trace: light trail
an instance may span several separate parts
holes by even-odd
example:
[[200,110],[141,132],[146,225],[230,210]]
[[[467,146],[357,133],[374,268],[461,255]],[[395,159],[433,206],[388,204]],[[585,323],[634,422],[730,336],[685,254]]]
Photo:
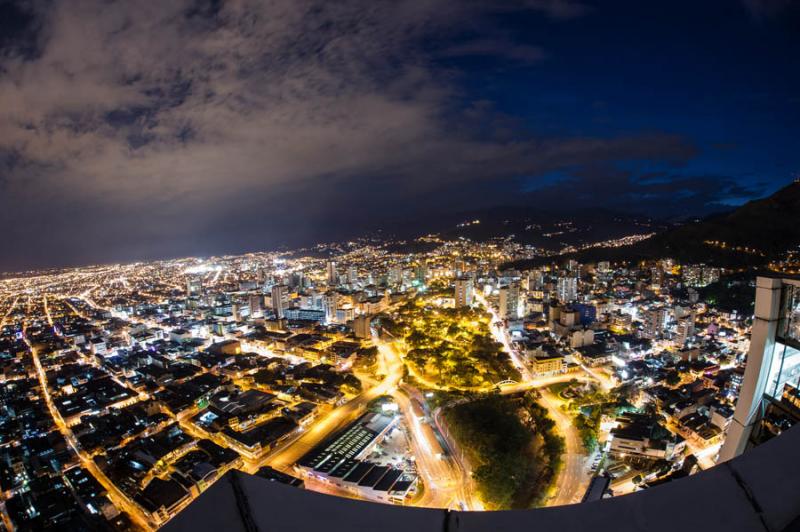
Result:
[[48,323],[52,330],[53,326],[54,328],[54,323],[49,307],[48,303],[48,299],[46,295],[44,295],[43,298],[43,306],[45,313],[46,318]]
[[389,361],[386,366],[386,375],[382,381],[357,396],[348,402],[331,411],[318,420],[307,430],[296,439],[270,455],[257,466],[268,465],[276,469],[287,471],[291,471],[292,466],[305,454],[336,430],[355,420],[364,410],[369,402],[381,396],[390,394],[396,388],[403,376],[403,364],[396,361]]
[[536,388],[540,391],[539,403],[546,408],[550,417],[555,421],[557,430],[565,440],[565,451],[562,457],[564,463],[554,483],[555,496],[548,501],[548,505],[556,506],[579,502],[589,480],[589,476],[586,470],[586,461],[580,436],[570,417],[561,410],[556,400],[544,387],[560,382],[568,382],[572,380],[597,380],[603,385],[603,381],[583,366],[590,378],[569,374],[565,374],[550,378],[535,378],[510,344],[507,333],[502,325],[494,325],[503,322],[483,295],[476,291],[475,299],[485,307],[492,317],[491,330],[496,339],[502,344],[508,353],[512,362],[523,378],[523,382],[517,385],[504,386],[501,391],[504,395]]
[[547,503],[548,506],[556,506],[579,503],[588,485],[591,475],[587,470],[586,463],[586,458],[580,433],[574,425],[571,417],[559,408],[559,402],[552,393],[545,388],[541,388],[539,403],[546,408],[550,417],[555,421],[557,430],[564,439],[565,443],[565,451],[562,457],[563,463],[554,483],[554,494]]
[[[444,459],[442,448],[431,426],[421,422],[420,418],[414,410],[412,401],[417,401],[421,406],[424,400],[418,390],[408,385],[403,385],[392,390],[391,394],[407,423],[413,453],[416,459],[417,470],[425,483],[426,489],[423,498],[415,505],[442,508],[449,508],[452,500],[471,508],[478,509],[479,501],[476,505],[471,496],[465,496],[461,490],[464,473],[458,461]],[[395,346],[389,343],[381,341],[377,334],[373,334],[373,342],[379,348],[381,367],[403,367],[404,363]]]
[[0,331],[7,324],[9,316],[11,315],[15,308],[20,298],[19,296],[16,296],[11,304],[0,320]]
[[502,344],[504,348],[509,355],[511,362],[520,373],[522,377],[523,381],[528,381],[533,380],[532,374],[520,357],[516,350],[512,348],[505,330],[500,326],[494,324],[503,322],[495,310],[480,292],[476,290],[474,294],[475,299],[490,313],[491,317],[490,330],[497,341]]

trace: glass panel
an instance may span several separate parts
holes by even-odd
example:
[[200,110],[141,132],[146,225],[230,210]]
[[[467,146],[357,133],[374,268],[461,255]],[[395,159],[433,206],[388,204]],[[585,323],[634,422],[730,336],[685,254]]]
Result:
[[800,350],[792,346],[787,345],[784,352],[784,363],[783,363],[779,380],[779,392],[783,394],[783,388],[786,383],[797,386],[800,376]]
[[786,345],[780,342],[776,342],[766,390],[766,394],[774,398],[780,398],[784,389],[784,385],[788,383],[797,386],[800,375],[800,351],[792,346]]
[[781,322],[779,327],[778,336],[796,345],[800,345],[800,288],[792,285],[784,285],[781,306]]
[[781,369],[783,362],[783,353],[786,345],[776,342],[773,347],[773,355],[769,371],[769,376],[765,390],[765,394],[775,399],[780,393],[778,387],[780,379]]

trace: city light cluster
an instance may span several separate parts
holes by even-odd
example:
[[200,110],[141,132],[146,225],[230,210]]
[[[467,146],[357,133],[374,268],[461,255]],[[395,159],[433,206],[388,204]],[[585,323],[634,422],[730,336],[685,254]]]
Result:
[[[234,469],[325,493],[392,504],[476,510],[511,508],[522,498],[543,506],[581,502],[594,477],[608,479],[603,496],[623,494],[713,465],[739,390],[749,330],[745,312],[719,307],[698,291],[713,287],[726,272],[710,266],[663,260],[635,264],[549,259],[550,253],[506,238],[482,242],[429,234],[427,251],[401,251],[405,243],[364,240],[320,245],[301,250],[27,272],[0,281],[0,353],[3,363],[0,415],[5,443],[0,452],[6,501],[2,515],[8,526],[54,526],[65,515],[118,528],[155,529],[172,518],[224,475]],[[503,412],[497,430],[520,430],[545,444],[539,456],[525,465],[540,481],[519,484],[518,475],[484,476],[479,471],[502,468],[505,459],[470,422],[471,411]],[[644,234],[593,243],[583,248],[624,246],[652,236]],[[544,266],[516,269],[511,261],[533,257],[543,259]],[[536,469],[550,462],[549,475]]]

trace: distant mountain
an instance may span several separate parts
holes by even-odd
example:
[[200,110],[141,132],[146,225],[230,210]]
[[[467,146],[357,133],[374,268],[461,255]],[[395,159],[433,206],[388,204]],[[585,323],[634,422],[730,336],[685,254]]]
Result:
[[564,256],[587,262],[599,260],[639,260],[671,257],[686,262],[702,262],[730,267],[763,265],[774,259],[783,257],[788,250],[797,249],[800,244],[800,181],[796,181],[768,197],[751,201],[729,212],[719,213],[701,220],[688,222],[659,233],[651,238],[631,246],[616,248],[596,248]]
[[495,238],[513,237],[516,242],[532,245],[557,252],[567,246],[578,246],[582,244],[620,238],[634,234],[646,234],[665,230],[670,225],[642,216],[628,215],[603,209],[595,209],[566,213],[539,206],[525,206],[515,205],[444,214],[407,221],[387,227],[386,233],[395,237],[409,239],[426,234],[435,233],[445,238],[465,237],[477,241],[485,241]]
[[751,201],[731,212],[711,217],[696,223],[690,223],[660,234],[638,246],[645,255],[665,255],[687,260],[741,264],[761,264],[783,256],[788,250],[797,248],[800,243],[800,182],[794,182],[766,198]]

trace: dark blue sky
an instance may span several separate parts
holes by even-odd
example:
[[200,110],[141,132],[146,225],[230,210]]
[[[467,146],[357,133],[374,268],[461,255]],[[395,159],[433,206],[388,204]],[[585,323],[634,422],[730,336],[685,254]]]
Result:
[[150,3],[91,0],[77,4],[64,1],[0,2],[0,215],[6,250],[0,256],[0,269],[234,252],[304,244],[357,234],[406,217],[518,204],[569,212],[596,207],[668,218],[702,214],[772,193],[800,173],[800,10],[797,2],[782,0],[633,2],[561,0],[456,1],[296,0],[221,2],[190,0]]
[[[610,137],[648,131],[674,133],[692,141],[699,152],[681,167],[665,172],[672,177],[725,176],[750,189],[750,194],[722,196],[720,202],[736,204],[784,186],[794,176],[800,177],[800,134],[800,20],[797,9],[788,6],[773,13],[749,10],[746,4],[726,1],[682,2],[617,2],[595,2],[586,15],[559,22],[533,14],[524,17],[516,13],[499,16],[499,24],[519,42],[542,47],[545,57],[534,64],[498,64],[489,57],[473,57],[449,62],[461,71],[467,98],[486,98],[499,111],[517,117],[526,128],[538,135]],[[619,165],[641,174],[663,170],[660,166],[637,163]],[[533,190],[541,185],[540,175],[523,181]]]

